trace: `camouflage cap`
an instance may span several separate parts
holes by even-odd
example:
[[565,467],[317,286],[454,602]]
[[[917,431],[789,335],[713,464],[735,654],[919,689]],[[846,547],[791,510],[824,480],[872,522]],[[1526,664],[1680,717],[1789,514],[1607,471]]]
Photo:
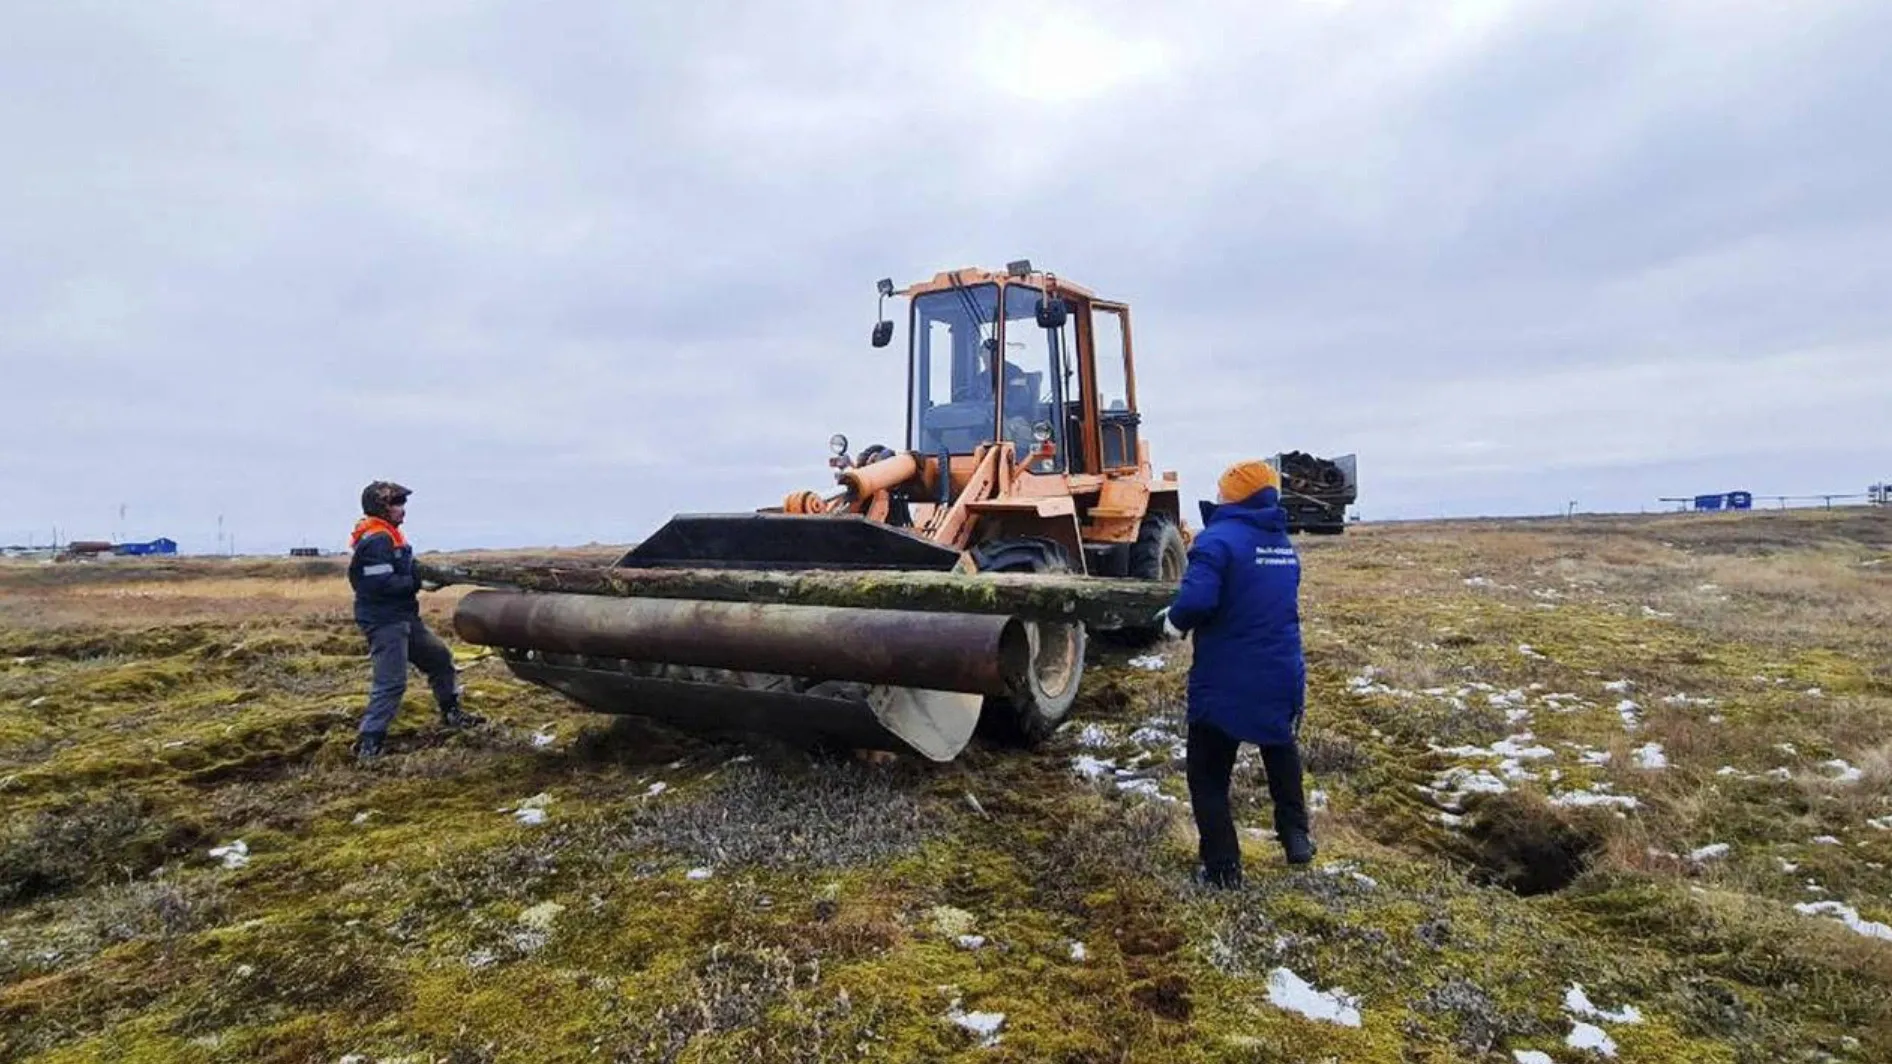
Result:
[[376,480],[362,490],[361,507],[363,513],[374,516],[385,516],[386,507],[403,503],[412,493],[410,489],[395,482]]

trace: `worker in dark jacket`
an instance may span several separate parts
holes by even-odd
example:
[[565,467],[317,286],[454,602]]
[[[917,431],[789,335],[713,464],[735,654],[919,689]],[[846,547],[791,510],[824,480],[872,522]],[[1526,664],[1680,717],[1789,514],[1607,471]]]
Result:
[[1259,460],[1234,464],[1219,478],[1217,506],[1204,508],[1206,528],[1194,539],[1178,595],[1157,617],[1169,639],[1193,633],[1194,655],[1188,685],[1186,764],[1191,806],[1199,831],[1200,880],[1214,887],[1236,887],[1242,883],[1241,857],[1230,805],[1231,777],[1241,742],[1259,746],[1273,803],[1275,831],[1291,865],[1311,862],[1316,850],[1309,833],[1297,736],[1305,705],[1305,670],[1298,611],[1300,562],[1287,534],[1277,471]]
[[347,576],[354,591],[354,620],[367,638],[372,662],[372,683],[355,750],[361,761],[380,756],[387,732],[405,696],[409,663],[419,668],[428,679],[444,725],[452,729],[483,724],[485,720],[460,708],[460,691],[451,652],[420,618],[417,592],[424,587],[415,572],[413,553],[400,528],[410,490],[394,482],[376,481],[363,490],[361,501],[363,515],[351,533],[352,556]]

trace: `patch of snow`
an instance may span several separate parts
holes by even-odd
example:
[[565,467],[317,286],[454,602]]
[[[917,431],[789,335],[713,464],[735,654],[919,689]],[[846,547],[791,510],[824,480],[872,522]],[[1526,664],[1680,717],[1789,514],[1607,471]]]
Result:
[[1310,792],[1307,797],[1307,807],[1310,812],[1320,812],[1327,809],[1329,801],[1328,793],[1323,790],[1317,789]]
[[1791,770],[1785,767],[1779,767],[1769,771],[1765,774],[1767,777],[1783,781],[1791,780],[1792,776]]
[[365,810],[356,814],[352,819],[351,823],[357,825],[366,824],[374,814],[375,810]]
[[1351,1027],[1361,1027],[1361,1015],[1357,1006],[1357,1001],[1340,988],[1325,992],[1319,990],[1285,967],[1279,967],[1270,972],[1268,982],[1268,1000],[1276,1007],[1315,1019]]
[[1102,778],[1113,774],[1116,767],[1113,761],[1105,759],[1100,759],[1085,755],[1080,755],[1072,759],[1072,769],[1080,775],[1090,779]]
[[1882,923],[1863,920],[1854,908],[1833,901],[1799,903],[1794,906],[1795,910],[1805,915],[1830,915],[1859,934],[1869,937],[1892,940],[1892,926]]
[[977,950],[983,947],[987,940],[985,936],[976,934],[963,934],[957,937],[956,942],[960,948],[970,950]]
[[1716,776],[1733,776],[1742,775],[1741,771],[1734,767],[1725,765],[1717,769]]
[[1514,1061],[1518,1064],[1555,1064],[1554,1060],[1547,1054],[1538,1050],[1513,1050]]
[[1498,766],[1498,773],[1506,779],[1512,781],[1535,780],[1540,778],[1538,773],[1525,770],[1517,758],[1505,758]]
[[1726,856],[1731,850],[1730,844],[1724,843],[1714,843],[1699,848],[1688,854],[1691,860],[1699,862],[1711,860],[1717,860]]
[[1813,838],[1811,841],[1816,844],[1829,845],[1837,846],[1842,845],[1841,840],[1834,836],[1830,835],[1822,835]]
[[209,850],[208,855],[221,860],[222,866],[226,869],[240,869],[249,863],[249,850],[245,841],[240,838],[230,843]]
[[1439,812],[1437,815],[1438,819],[1448,828],[1454,828],[1463,824],[1467,820],[1465,816],[1452,814],[1447,812]]
[[1070,946],[1069,955],[1070,959],[1075,962],[1084,962],[1088,956],[1088,950],[1082,942],[1073,941]]
[[1669,764],[1661,744],[1652,742],[1646,744],[1634,751],[1633,755],[1638,767],[1650,770],[1657,770],[1667,768]]
[[1565,1042],[1569,1047],[1577,1049],[1592,1049],[1606,1057],[1615,1057],[1617,1049],[1616,1044],[1605,1031],[1591,1023],[1576,1021]]
[[515,810],[513,815],[518,822],[524,825],[533,826],[543,824],[546,818],[546,813],[544,808],[535,807],[523,807]]
[[1892,831],[1892,816],[1870,819],[1866,823],[1875,829],[1887,831]]
[[1113,740],[1108,731],[1100,725],[1095,723],[1086,723],[1076,740],[1079,745],[1088,749],[1096,749],[1111,745]]
[[1130,659],[1128,663],[1132,667],[1148,671],[1159,671],[1165,668],[1167,663],[1165,658],[1160,655],[1144,655]]
[[1585,750],[1579,756],[1580,762],[1587,765],[1600,766],[1609,764],[1612,759],[1611,752],[1604,750]]
[[1474,576],[1463,580],[1464,585],[1472,587],[1492,587],[1496,586],[1496,582],[1487,577],[1481,576]]
[[1835,782],[1846,783],[1852,783],[1863,779],[1864,774],[1862,770],[1851,765],[1843,759],[1833,759],[1822,763],[1821,767],[1833,770],[1834,774],[1832,778]]
[[1664,696],[1662,700],[1665,705],[1680,707],[1696,706],[1701,707],[1712,707],[1718,705],[1718,700],[1711,697],[1703,696],[1698,697],[1680,693]]
[[1634,1005],[1627,1005],[1613,1012],[1600,1009],[1593,1004],[1580,984],[1573,984],[1567,989],[1564,1001],[1564,1009],[1573,1015],[1592,1017],[1615,1023],[1636,1024],[1642,1022],[1642,1015]]
[[1633,681],[1625,678],[1613,681],[1606,682],[1602,685],[1605,692],[1618,693],[1626,693],[1634,686]]
[[1671,618],[1675,615],[1670,612],[1661,611],[1647,605],[1642,605],[1642,615],[1648,618],[1655,618],[1662,619]]
[[1782,858],[1777,857],[1776,859],[1779,866],[1784,873],[1791,873],[1795,872],[1799,869],[1800,865]]
[[1139,727],[1128,736],[1129,740],[1137,745],[1149,747],[1165,745],[1177,741],[1173,731],[1162,725],[1145,725]]
[[1798,752],[1796,746],[1788,741],[1783,743],[1775,744],[1774,749],[1790,756],[1796,756]]
[[659,780],[650,784],[645,794],[645,797],[656,797],[667,791],[669,786],[667,782]]
[[1532,713],[1528,708],[1509,708],[1506,713],[1506,723],[1513,725],[1530,720]]
[[1005,1013],[989,1012],[961,1013],[956,1004],[946,1017],[956,1025],[978,1036],[982,1047],[990,1047],[998,1044],[1003,1037],[997,1033],[1007,1019]]
[[1811,697],[1822,697],[1823,693],[1822,689],[1818,687],[1813,687],[1805,690],[1804,695]]
[[1155,779],[1144,778],[1140,779],[1118,781],[1117,785],[1122,791],[1140,794],[1167,802],[1176,802],[1175,798],[1161,792],[1159,784]]
[[1568,792],[1551,797],[1547,800],[1553,805],[1572,807],[1616,806],[1624,809],[1639,809],[1639,802],[1634,796],[1605,794],[1584,790]]
[[1546,656],[1528,644],[1520,644],[1517,649],[1518,653],[1526,657],[1540,659],[1544,659]]
[[[1554,751],[1540,744],[1533,744],[1533,735],[1527,731],[1509,737],[1494,744],[1491,748],[1492,753],[1504,757],[1532,760],[1553,757]],[[1533,745],[1523,745],[1529,743]]]
[[713,875],[713,869],[706,867],[697,867],[689,870],[686,874],[686,879],[693,881],[700,881],[710,879]]
[[1715,724],[1721,724],[1725,722],[1725,717],[1720,714],[1712,714],[1707,719],[1708,723]]
[[1627,730],[1633,731],[1640,726],[1639,712],[1641,708],[1639,704],[1629,699],[1623,699],[1618,704],[1616,708]]
[[1503,793],[1510,789],[1505,781],[1485,770],[1472,770],[1461,766],[1453,768],[1436,778],[1432,786],[1443,795],[1449,794],[1454,801],[1468,794],[1479,793]]

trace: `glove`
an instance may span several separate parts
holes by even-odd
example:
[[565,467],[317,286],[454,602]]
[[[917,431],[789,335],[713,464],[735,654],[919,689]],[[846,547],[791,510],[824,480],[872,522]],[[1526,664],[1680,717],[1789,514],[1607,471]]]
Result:
[[1157,613],[1154,619],[1157,626],[1161,628],[1163,637],[1171,641],[1177,641],[1185,638],[1186,633],[1174,626],[1169,619],[1169,608],[1165,607]]

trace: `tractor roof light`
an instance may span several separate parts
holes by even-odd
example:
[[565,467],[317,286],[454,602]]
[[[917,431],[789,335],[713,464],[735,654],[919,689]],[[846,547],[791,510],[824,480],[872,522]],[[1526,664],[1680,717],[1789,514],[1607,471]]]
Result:
[[836,455],[844,455],[848,449],[849,441],[844,434],[836,433],[829,438],[828,445],[832,453]]
[[1021,259],[1007,263],[1007,271],[1010,276],[1020,278],[1028,276],[1032,271],[1032,265],[1029,259]]

